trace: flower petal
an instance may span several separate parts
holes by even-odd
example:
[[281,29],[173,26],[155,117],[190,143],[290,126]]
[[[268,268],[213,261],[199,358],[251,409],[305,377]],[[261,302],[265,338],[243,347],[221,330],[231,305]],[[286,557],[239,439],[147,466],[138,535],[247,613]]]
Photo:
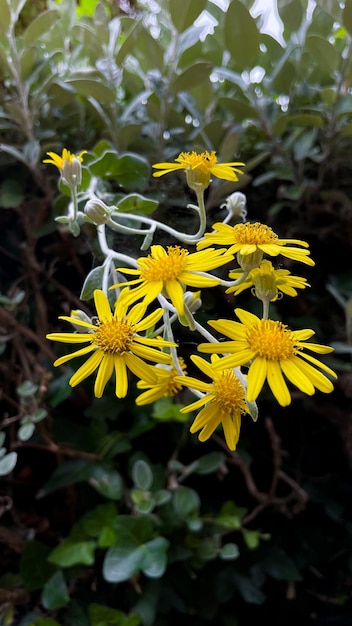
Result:
[[97,368],[104,356],[104,352],[101,350],[96,350],[80,368],[74,373],[69,382],[72,387],[77,385],[85,379]]
[[127,395],[128,387],[128,378],[127,373],[126,362],[123,356],[115,356],[114,360],[116,381],[115,390],[116,396],[119,398],[123,398]]
[[102,360],[100,364],[95,382],[94,389],[94,393],[97,398],[102,397],[105,387],[109,379],[111,378],[114,367],[114,357],[111,353],[105,352]]
[[101,290],[94,290],[94,299],[95,305],[99,319],[104,322],[111,321],[113,317],[112,314],[109,302],[105,293]]
[[273,394],[281,406],[288,406],[291,402],[291,396],[281,371],[280,364],[276,361],[267,361],[267,380],[271,390]]
[[252,402],[256,400],[264,384],[267,374],[267,363],[266,359],[261,358],[257,357],[253,362],[250,367],[248,372],[247,385],[247,401]]

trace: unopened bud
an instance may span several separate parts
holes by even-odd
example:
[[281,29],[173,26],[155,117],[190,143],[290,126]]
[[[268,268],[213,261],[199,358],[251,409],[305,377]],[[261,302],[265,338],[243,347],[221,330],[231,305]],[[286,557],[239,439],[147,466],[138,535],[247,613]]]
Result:
[[82,171],[81,160],[74,156],[69,160],[64,160],[61,173],[63,181],[66,182],[69,187],[76,187],[81,184],[82,176]]
[[97,198],[93,198],[86,203],[84,211],[87,216],[93,223],[97,225],[101,225],[106,223],[110,217],[111,212],[110,209],[104,202]]
[[222,204],[220,208],[226,208],[228,212],[231,216],[237,220],[239,218],[243,221],[245,221],[247,214],[246,201],[246,197],[243,193],[236,191],[226,198],[226,202]]

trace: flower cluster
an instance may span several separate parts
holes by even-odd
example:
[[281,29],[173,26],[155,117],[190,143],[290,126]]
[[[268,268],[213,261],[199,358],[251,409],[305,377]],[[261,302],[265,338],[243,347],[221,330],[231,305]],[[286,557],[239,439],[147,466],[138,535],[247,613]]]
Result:
[[[268,389],[283,408],[291,403],[291,389],[295,387],[304,394],[329,393],[333,390],[334,371],[314,355],[328,354],[333,348],[310,341],[314,334],[312,329],[292,330],[283,323],[270,317],[270,303],[284,296],[296,297],[298,291],[310,286],[304,277],[292,275],[288,269],[274,267],[271,259],[279,256],[314,267],[307,241],[280,238],[268,225],[247,220],[243,193],[231,194],[226,205],[228,213],[223,222],[215,223],[211,232],[206,232],[204,193],[214,176],[235,183],[242,172],[243,162],[218,163],[215,152],[182,152],[173,163],[155,163],[154,178],[182,169],[185,173],[187,185],[196,193],[198,206],[189,205],[198,212],[200,225],[195,236],[175,230],[145,215],[138,216],[138,228],[124,222],[126,216],[97,196],[86,198],[87,219],[96,223],[99,243],[106,260],[101,288],[93,290],[97,318],[90,319],[78,310],[60,318],[73,324],[74,332],[57,332],[48,334],[47,339],[86,346],[56,360],[54,365],[59,366],[74,358],[89,356],[70,378],[70,386],[77,385],[97,370],[94,388],[95,397],[101,397],[110,379],[114,376],[116,397],[122,398],[127,395],[130,376],[137,378],[136,388],[142,392],[136,398],[137,406],[152,403],[163,397],[192,393],[197,399],[179,408],[182,414],[197,412],[190,429],[192,433],[199,432],[199,441],[206,441],[221,424],[229,450],[235,450],[239,439],[242,415],[248,414],[256,421],[258,412],[256,402],[263,389]],[[208,320],[208,324],[217,334],[212,333],[197,320],[197,311],[201,306],[201,289],[223,286],[225,293],[236,296],[248,288],[263,305],[260,317],[246,310],[234,308],[235,319]],[[177,240],[174,246],[151,245],[150,252],[137,258],[112,250],[107,243],[106,228],[144,236],[152,241],[157,229],[166,232]],[[76,156],[64,149],[61,156],[51,153],[44,162],[55,164],[74,196],[73,205],[77,207],[77,193],[85,150]],[[198,352],[209,355],[208,360],[196,354],[191,356],[191,362],[199,371],[199,377],[189,376],[173,334],[173,323],[177,320],[195,333]],[[110,280],[111,268],[118,279]],[[78,216],[77,210],[71,217],[74,223]],[[195,251],[189,251],[189,244],[195,245]],[[227,279],[222,277],[227,267]]]

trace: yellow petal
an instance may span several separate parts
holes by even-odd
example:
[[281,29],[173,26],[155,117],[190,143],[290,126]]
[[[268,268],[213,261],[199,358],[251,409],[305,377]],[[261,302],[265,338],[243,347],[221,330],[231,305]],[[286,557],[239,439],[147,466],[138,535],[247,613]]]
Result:
[[97,398],[102,397],[105,387],[108,381],[111,377],[114,367],[114,356],[106,351],[100,364],[97,375],[94,387],[94,393]]
[[104,354],[103,350],[96,350],[88,359],[74,374],[70,379],[69,383],[72,387],[77,385],[89,376],[98,366],[103,358]]

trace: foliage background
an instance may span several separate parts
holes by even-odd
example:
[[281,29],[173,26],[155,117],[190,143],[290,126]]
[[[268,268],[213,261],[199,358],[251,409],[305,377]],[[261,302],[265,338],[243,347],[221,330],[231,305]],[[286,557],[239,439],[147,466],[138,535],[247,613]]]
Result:
[[[1,624],[25,626],[125,626],[174,624],[240,626],[258,618],[274,624],[351,624],[352,527],[351,522],[351,373],[352,101],[351,80],[352,2],[332,0],[278,0],[284,44],[261,32],[261,18],[251,17],[252,0],[231,0],[226,10],[207,0],[178,0],[98,2],[0,0],[1,264],[1,414],[3,434],[0,464]],[[210,225],[221,216],[220,203],[236,188],[246,194],[250,219],[267,223],[281,236],[308,240],[316,266],[305,271],[312,290],[276,304],[275,315],[293,328],[313,327],[318,341],[336,346],[329,363],[340,375],[333,395],[306,397],[296,392],[291,406],[282,410],[265,393],[260,401],[258,422],[244,421],[238,450],[234,455],[225,448],[221,434],[201,445],[173,405],[165,401],[137,409],[132,399],[117,401],[111,389],[100,401],[93,398],[91,380],[72,391],[67,385],[71,369],[51,367],[58,348],[47,343],[45,333],[62,328],[56,317],[78,307],[89,312],[91,303],[79,299],[86,275],[101,263],[93,226],[86,224],[78,238],[53,219],[65,211],[65,189],[57,187],[58,172],[41,164],[47,150],[61,152],[63,146],[76,153],[86,148],[94,157],[93,173],[101,189],[116,202],[135,192],[160,203],[156,214],[173,226],[182,222],[191,229],[185,204],[191,200],[181,174],[153,181],[150,166],[154,162],[174,159],[181,150],[216,150],[221,161],[244,160],[247,169],[238,186],[222,181],[213,182],[206,199]],[[204,297],[202,318],[232,315],[234,303],[217,289]],[[180,328],[179,338],[187,360],[196,340]],[[120,251],[138,249],[140,241],[115,237],[114,244]],[[205,11],[214,24],[208,35],[197,18]],[[236,306],[255,306],[245,293],[236,299]]]

